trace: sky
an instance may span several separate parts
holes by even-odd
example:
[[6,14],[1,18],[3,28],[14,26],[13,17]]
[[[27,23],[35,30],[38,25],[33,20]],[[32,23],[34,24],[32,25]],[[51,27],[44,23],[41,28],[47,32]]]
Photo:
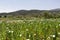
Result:
[[27,10],[35,9],[42,10],[48,10],[58,8],[60,8],[60,0],[0,0],[0,12],[9,12],[19,10],[24,10],[22,9]]

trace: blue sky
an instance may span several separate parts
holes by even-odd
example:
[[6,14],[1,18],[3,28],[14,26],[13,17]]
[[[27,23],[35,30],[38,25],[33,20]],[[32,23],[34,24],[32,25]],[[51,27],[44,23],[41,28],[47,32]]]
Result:
[[0,0],[0,12],[7,12],[19,10],[26,9],[27,10],[34,9],[45,10],[49,9],[60,8],[60,0]]

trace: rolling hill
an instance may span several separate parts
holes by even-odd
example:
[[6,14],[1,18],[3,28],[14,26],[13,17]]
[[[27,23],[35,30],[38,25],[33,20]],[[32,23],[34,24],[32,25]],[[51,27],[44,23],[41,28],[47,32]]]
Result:
[[45,10],[20,10],[12,12],[6,13],[0,13],[0,16],[15,16],[13,17],[18,16],[23,16],[24,18],[24,16],[28,17],[26,16],[35,17],[44,17],[49,16],[47,17],[51,16],[56,17],[60,17],[60,9],[58,7],[57,9]]

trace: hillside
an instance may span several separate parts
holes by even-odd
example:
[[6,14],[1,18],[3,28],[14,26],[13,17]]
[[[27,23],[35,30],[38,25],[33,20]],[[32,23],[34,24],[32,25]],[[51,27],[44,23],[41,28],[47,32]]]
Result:
[[6,17],[11,16],[15,16],[13,17],[17,16],[30,17],[43,17],[48,18],[46,17],[51,18],[57,18],[55,17],[60,18],[60,9],[53,9],[51,10],[20,10],[8,13],[0,13],[0,16],[8,16]]

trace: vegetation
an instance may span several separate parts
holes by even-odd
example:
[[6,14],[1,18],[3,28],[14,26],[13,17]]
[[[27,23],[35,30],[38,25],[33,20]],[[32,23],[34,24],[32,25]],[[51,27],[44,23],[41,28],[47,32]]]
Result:
[[0,13],[0,40],[60,40],[60,10],[55,10],[57,9],[53,10],[21,10],[13,12],[7,13]]
[[40,20],[34,19],[36,20],[19,20],[5,21],[0,21],[0,40],[60,40],[60,20],[59,22],[60,19],[38,19]]
[[1,17],[8,18],[6,17],[11,18],[11,17],[16,18],[14,17],[19,18],[25,17],[24,18],[30,17],[29,18],[31,17],[42,18],[60,18],[60,9],[53,9],[55,10],[51,9],[53,10],[20,10],[12,12],[6,13],[0,13],[0,19]]

